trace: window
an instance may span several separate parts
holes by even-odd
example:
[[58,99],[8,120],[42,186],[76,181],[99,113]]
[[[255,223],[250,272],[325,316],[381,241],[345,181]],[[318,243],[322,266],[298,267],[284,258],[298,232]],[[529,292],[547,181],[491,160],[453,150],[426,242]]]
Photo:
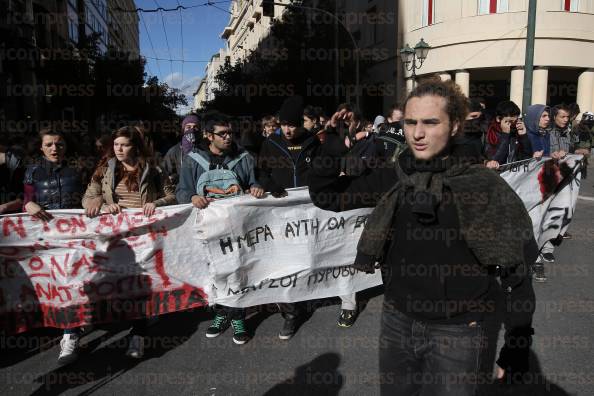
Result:
[[579,0],[561,0],[562,5],[561,3],[562,10],[569,12],[578,12],[579,6]]
[[75,22],[69,19],[68,20],[69,35],[71,40],[76,43],[78,42],[78,24]]
[[509,8],[509,0],[479,0],[478,10],[478,14],[481,15],[500,13],[508,12]]
[[375,6],[367,10],[367,26],[364,27],[365,37],[366,35],[365,45],[371,45],[376,44],[379,40],[379,27],[378,20],[377,9]]
[[433,24],[434,24],[435,18],[435,2],[438,0],[423,0],[422,3],[422,26],[429,26]]

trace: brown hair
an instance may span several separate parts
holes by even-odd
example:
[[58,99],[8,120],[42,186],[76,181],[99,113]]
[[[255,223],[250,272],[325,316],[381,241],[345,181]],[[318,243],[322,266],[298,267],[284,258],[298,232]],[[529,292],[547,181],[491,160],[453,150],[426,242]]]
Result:
[[43,137],[46,136],[59,136],[66,144],[66,139],[65,134],[61,132],[53,129],[51,128],[44,128],[40,130],[38,134],[39,144],[43,141]]
[[261,123],[263,127],[265,126],[272,125],[276,127],[278,126],[278,123],[276,117],[269,115],[268,116],[264,116],[261,121]]
[[468,100],[457,84],[451,80],[443,81],[439,78],[430,78],[420,83],[408,96],[402,108],[406,109],[409,100],[413,98],[420,98],[426,96],[437,96],[443,98],[446,102],[445,110],[449,118],[450,123],[452,127],[456,123],[460,124],[457,131],[458,135],[462,134],[465,120],[468,114]]
[[[138,159],[138,165],[134,171],[130,172],[126,172],[120,161],[117,161],[115,173],[116,185],[123,180],[129,192],[134,192],[139,191],[140,170],[144,168],[147,163],[148,153],[142,136],[136,127],[123,127],[112,133],[112,142],[121,137],[127,138],[133,147],[133,156]],[[99,183],[102,181],[110,159],[114,158],[113,150],[110,150],[109,154],[105,155],[100,161],[92,177],[92,181]]]

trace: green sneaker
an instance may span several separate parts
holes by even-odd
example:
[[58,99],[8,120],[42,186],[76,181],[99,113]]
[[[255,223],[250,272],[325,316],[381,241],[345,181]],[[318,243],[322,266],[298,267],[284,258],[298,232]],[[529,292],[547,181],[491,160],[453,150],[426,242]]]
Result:
[[206,332],[206,338],[214,338],[218,336],[222,333],[228,328],[230,324],[226,316],[221,315],[217,314],[214,319],[211,325]]
[[238,320],[231,320],[231,325],[233,328],[233,342],[239,345],[242,345],[248,342],[250,338],[250,336],[246,328],[244,319]]
[[339,316],[338,323],[337,323],[339,327],[343,327],[346,328],[350,327],[355,323],[356,317],[356,311],[352,310],[346,310],[342,309],[340,314]]

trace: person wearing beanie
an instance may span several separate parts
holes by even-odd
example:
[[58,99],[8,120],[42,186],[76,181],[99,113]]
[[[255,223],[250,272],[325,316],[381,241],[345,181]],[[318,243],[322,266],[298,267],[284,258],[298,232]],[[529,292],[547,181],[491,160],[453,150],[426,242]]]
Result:
[[372,128],[373,133],[379,133],[380,129],[386,121],[384,116],[380,115],[377,115],[373,123],[373,130]]
[[199,117],[191,113],[191,115],[186,116],[182,122],[181,131],[181,141],[177,144],[169,149],[164,158],[164,169],[173,184],[177,185],[179,178],[180,172],[183,162],[183,157],[193,150],[196,146],[199,138]]
[[[303,97],[295,96],[285,100],[278,114],[279,122],[281,126],[281,134],[271,134],[263,143],[258,160],[258,172],[257,177],[263,188],[279,199],[287,194],[284,189],[308,186],[311,166],[311,158],[315,149],[321,144],[314,133],[303,128],[304,114],[304,106]],[[304,312],[303,304],[296,303],[294,304],[278,304],[280,310],[285,321],[279,335],[280,339],[287,340],[293,337],[303,320]]]

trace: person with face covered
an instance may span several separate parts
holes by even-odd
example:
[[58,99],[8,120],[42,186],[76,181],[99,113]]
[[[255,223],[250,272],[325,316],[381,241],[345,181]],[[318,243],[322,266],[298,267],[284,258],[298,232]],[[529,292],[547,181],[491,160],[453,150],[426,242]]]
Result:
[[[30,215],[45,222],[50,221],[54,218],[47,210],[68,209],[80,208],[82,191],[81,177],[77,170],[66,166],[65,157],[67,147],[64,135],[57,131],[48,129],[40,131],[42,157],[40,161],[27,167],[25,171],[24,182],[24,209]],[[78,341],[81,329],[66,329],[60,344],[60,351],[58,359],[58,364],[67,364],[77,359]]]
[[408,148],[389,166],[378,167],[356,177],[341,175],[341,158],[346,151],[338,136],[329,135],[327,141],[315,154],[310,182],[310,196],[317,206],[325,210],[340,211],[373,206],[358,244],[353,267],[371,274],[381,267],[385,286],[379,343],[379,368],[381,395],[443,395],[472,396],[482,393],[478,387],[492,380],[490,352],[495,349],[498,311],[502,314],[506,328],[505,343],[497,360],[497,378],[521,382],[523,373],[528,372],[535,298],[528,269],[538,255],[529,215],[521,200],[506,182],[474,158],[462,155],[454,141],[462,133],[467,113],[467,100],[455,82],[437,79],[423,82],[410,93],[404,105],[404,132]]
[[180,171],[183,161],[183,157],[193,150],[197,144],[197,140],[199,139],[199,118],[195,115],[191,114],[191,115],[186,116],[182,122],[181,141],[177,144],[169,149],[164,158],[164,163],[163,168],[170,178],[171,182],[175,185],[178,184]]

